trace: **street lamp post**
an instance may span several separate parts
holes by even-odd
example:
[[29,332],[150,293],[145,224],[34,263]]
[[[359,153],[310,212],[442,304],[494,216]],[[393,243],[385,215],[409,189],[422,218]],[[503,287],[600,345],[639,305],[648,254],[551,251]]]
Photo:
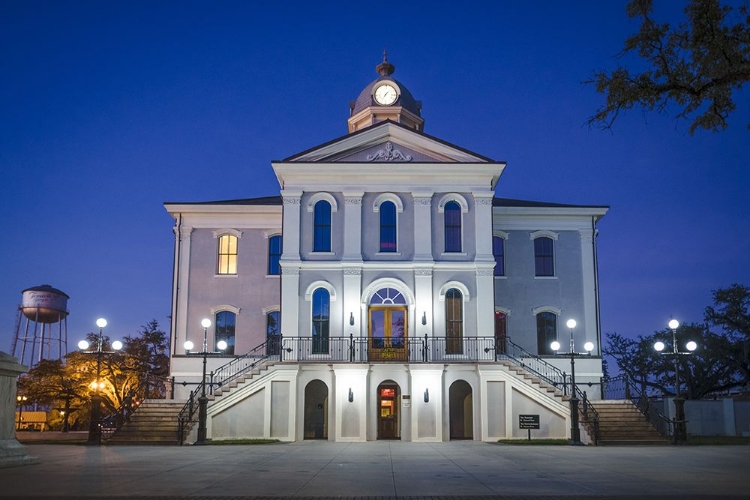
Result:
[[574,337],[573,332],[577,324],[574,319],[569,319],[566,324],[570,331],[569,352],[558,352],[562,345],[557,341],[552,342],[550,346],[557,354],[570,356],[571,372],[570,411],[571,413],[571,445],[583,445],[580,438],[579,417],[579,399],[577,398],[575,378],[575,358],[582,356],[590,356],[594,346],[592,342],[586,342],[584,345],[585,353],[579,353],[575,351]]
[[101,429],[99,421],[101,417],[101,398],[100,390],[103,385],[100,381],[101,375],[101,362],[103,354],[110,354],[120,350],[123,346],[122,342],[118,341],[112,342],[113,351],[107,351],[103,349],[103,329],[108,324],[105,318],[100,318],[95,322],[99,328],[96,350],[87,351],[90,345],[88,341],[84,340],[79,341],[78,346],[84,354],[93,354],[97,356],[97,370],[95,384],[95,391],[91,398],[91,412],[88,437],[86,445],[101,445]]
[[[208,350],[207,330],[212,324],[208,318],[205,318],[200,322],[204,329],[203,344],[203,348],[201,353],[195,353],[202,355],[202,367],[201,390],[201,395],[198,399],[199,407],[199,415],[198,436],[195,445],[205,445],[207,437],[207,407],[208,399],[206,393],[206,382],[207,358],[209,354],[216,354],[227,348],[227,344],[223,339],[215,344],[220,351],[216,352]],[[193,342],[188,340],[184,343],[184,347],[189,355],[194,346]]]
[[18,395],[16,398],[19,409],[19,412],[17,426],[17,430],[21,430],[22,420],[23,420],[22,413],[24,404],[25,405],[28,398],[25,396]]
[[686,426],[684,405],[685,401],[681,394],[679,374],[679,366],[678,359],[680,355],[690,355],[697,348],[697,344],[693,340],[686,343],[687,352],[683,352],[679,351],[676,335],[679,324],[678,320],[672,319],[667,323],[672,333],[672,352],[662,352],[666,346],[662,341],[657,341],[654,345],[654,349],[661,354],[672,356],[674,361],[675,381],[675,394],[674,403],[675,409],[674,432],[674,443],[678,445],[683,445],[687,444],[687,430]]

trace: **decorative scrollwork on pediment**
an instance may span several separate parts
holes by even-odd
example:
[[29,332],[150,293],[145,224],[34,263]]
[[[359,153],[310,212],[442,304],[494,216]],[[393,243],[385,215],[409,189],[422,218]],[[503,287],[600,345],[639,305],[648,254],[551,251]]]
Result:
[[367,160],[370,161],[412,161],[412,155],[405,155],[399,150],[394,148],[392,143],[389,141],[385,143],[385,147],[373,155],[367,155]]

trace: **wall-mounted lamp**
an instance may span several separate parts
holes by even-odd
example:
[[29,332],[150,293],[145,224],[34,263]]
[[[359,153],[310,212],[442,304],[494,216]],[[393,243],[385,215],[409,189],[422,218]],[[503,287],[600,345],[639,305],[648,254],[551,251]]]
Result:
[[354,326],[354,319],[353,312],[351,312],[349,322],[350,326]]
[[426,388],[424,392],[424,402],[427,403],[429,402],[429,390]]
[[352,389],[350,387],[349,389],[348,396],[348,400],[350,403],[353,402],[354,398]]
[[423,326],[427,324],[426,312],[423,312],[422,320],[422,324]]

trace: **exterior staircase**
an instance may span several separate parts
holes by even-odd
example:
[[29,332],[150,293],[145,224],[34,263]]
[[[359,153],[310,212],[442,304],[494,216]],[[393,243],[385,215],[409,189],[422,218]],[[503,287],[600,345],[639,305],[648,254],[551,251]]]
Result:
[[600,437],[599,444],[604,445],[665,445],[670,444],[644,416],[638,408],[630,400],[601,400],[592,402],[600,417],[599,426]]
[[177,416],[187,401],[181,400],[152,399],[143,401],[132,414],[129,420],[106,441],[106,445],[179,445],[179,429]]
[[267,361],[253,369],[245,372],[234,378],[229,382],[213,390],[211,395],[208,396],[209,404],[213,401],[228,393],[236,388],[245,384],[260,376],[269,370],[269,368],[275,365],[275,362]]

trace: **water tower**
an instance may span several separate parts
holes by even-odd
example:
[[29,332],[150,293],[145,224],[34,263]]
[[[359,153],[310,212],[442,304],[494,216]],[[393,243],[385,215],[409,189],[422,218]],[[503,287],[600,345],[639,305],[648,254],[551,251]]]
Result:
[[67,301],[70,297],[63,292],[48,285],[41,285],[24,290],[18,316],[13,344],[13,356],[18,358],[21,363],[31,368],[43,359],[62,359],[67,353]]

